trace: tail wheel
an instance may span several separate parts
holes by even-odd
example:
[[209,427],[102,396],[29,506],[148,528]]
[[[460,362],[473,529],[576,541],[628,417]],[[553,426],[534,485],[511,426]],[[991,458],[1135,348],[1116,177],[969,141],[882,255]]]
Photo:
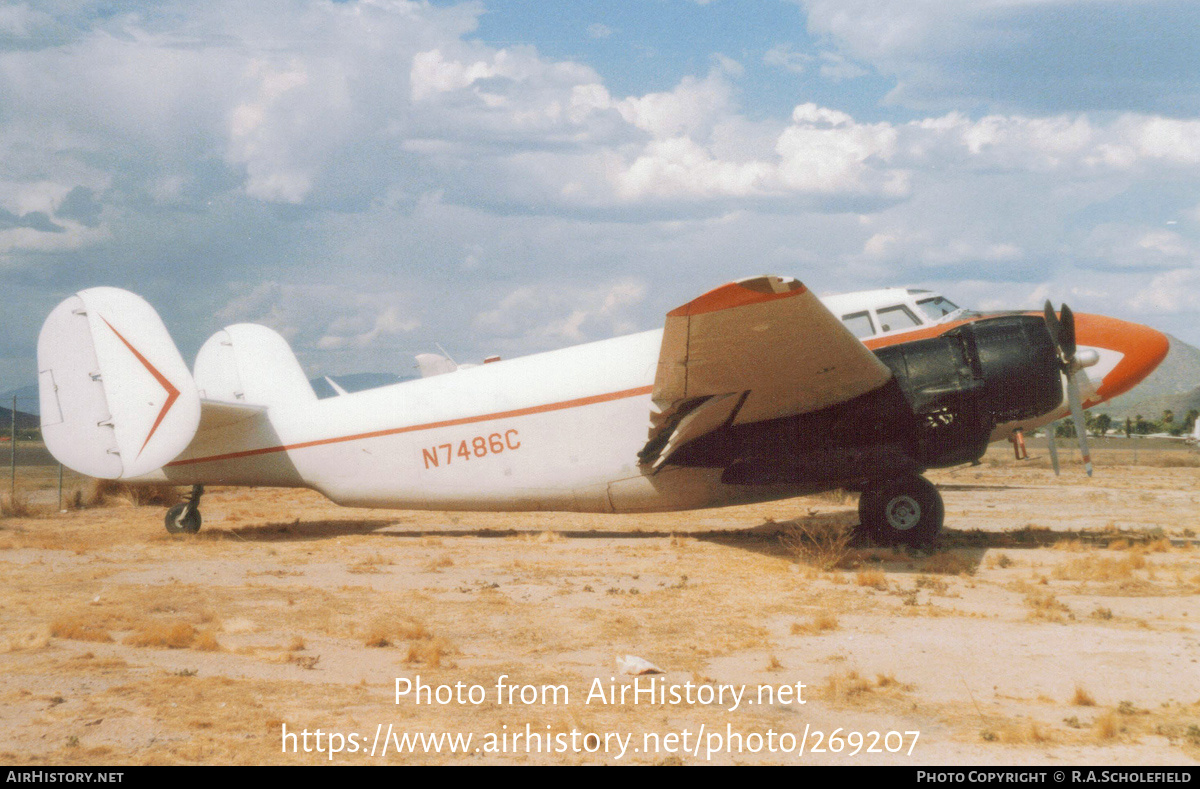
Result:
[[940,532],[944,521],[944,508],[941,496],[934,485],[920,475],[906,475],[887,481],[874,490],[865,491],[860,498],[859,507],[860,521],[867,534],[876,542],[889,545],[902,544],[916,547],[928,545],[934,541]]
[[196,533],[200,530],[202,521],[199,505],[204,489],[202,485],[194,485],[185,502],[171,507],[165,515],[165,528],[170,534],[189,533]]
[[167,511],[165,518],[165,526],[167,531],[172,534],[187,533],[197,533],[201,526],[201,515],[199,509],[193,507],[189,504],[180,504],[172,507]]

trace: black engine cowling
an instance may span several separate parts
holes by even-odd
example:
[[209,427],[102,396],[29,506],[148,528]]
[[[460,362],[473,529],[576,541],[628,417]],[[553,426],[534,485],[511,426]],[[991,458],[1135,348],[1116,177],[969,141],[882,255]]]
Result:
[[977,459],[986,448],[987,439],[996,425],[1036,417],[1050,411],[1062,402],[1063,392],[1059,360],[1045,323],[1039,316],[1009,315],[974,321],[934,338],[901,344],[877,351],[878,358],[890,367],[918,423],[918,456],[929,466],[951,465]]

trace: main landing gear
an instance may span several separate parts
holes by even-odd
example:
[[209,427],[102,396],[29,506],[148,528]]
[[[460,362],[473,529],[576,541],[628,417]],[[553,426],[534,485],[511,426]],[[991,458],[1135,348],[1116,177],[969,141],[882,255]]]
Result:
[[940,494],[934,485],[920,475],[908,474],[888,480],[873,489],[863,491],[858,505],[861,527],[872,541],[886,545],[902,544],[914,547],[930,546],[941,531],[944,519],[944,506]]
[[199,503],[204,490],[202,485],[194,485],[185,502],[170,508],[167,512],[165,518],[165,526],[167,531],[172,534],[185,533],[196,533],[200,530],[202,521],[199,509]]

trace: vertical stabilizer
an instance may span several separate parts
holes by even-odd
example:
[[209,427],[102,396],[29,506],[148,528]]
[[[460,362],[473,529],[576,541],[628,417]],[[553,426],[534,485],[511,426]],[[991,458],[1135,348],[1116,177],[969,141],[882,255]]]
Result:
[[289,405],[317,401],[314,390],[286,340],[272,329],[256,324],[236,324],[227,327],[210,337],[200,349],[194,366],[196,385],[205,399],[231,403],[266,406]]
[[156,311],[137,295],[114,288],[95,288],[78,292],[53,309],[44,324],[38,340],[39,387],[43,438],[49,451],[63,464],[83,474],[108,479],[137,477],[152,472],[174,459],[189,444],[199,424],[200,403],[191,375]]

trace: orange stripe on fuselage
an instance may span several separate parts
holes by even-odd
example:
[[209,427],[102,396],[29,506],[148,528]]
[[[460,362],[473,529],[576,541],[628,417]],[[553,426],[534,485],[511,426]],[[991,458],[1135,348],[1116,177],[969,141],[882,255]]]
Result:
[[169,463],[167,467],[174,467],[242,458],[325,445],[475,423],[506,418],[510,418],[574,408],[648,394],[652,393],[653,387],[647,386],[537,406],[487,414],[343,436],[204,457],[179,460]]

